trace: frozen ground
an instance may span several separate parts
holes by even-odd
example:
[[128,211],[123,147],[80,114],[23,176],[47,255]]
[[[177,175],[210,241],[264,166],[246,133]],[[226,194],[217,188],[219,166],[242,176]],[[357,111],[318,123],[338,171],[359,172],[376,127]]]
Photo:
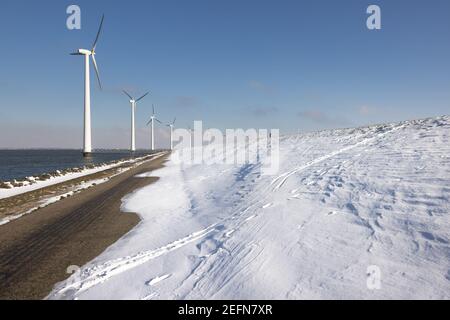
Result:
[[[353,299],[405,298],[409,299],[450,298],[450,220],[449,216],[450,178],[450,117],[432,119],[354,129],[326,131],[282,138],[280,145],[281,167],[277,176],[261,176],[261,164],[238,166],[216,165],[177,165],[172,161],[164,168],[151,174],[162,177],[160,181],[129,195],[124,201],[123,210],[138,212],[144,220],[135,229],[66,281],[57,285],[49,298],[56,299]],[[380,269],[380,289],[368,289],[368,271],[373,270],[373,265]]]

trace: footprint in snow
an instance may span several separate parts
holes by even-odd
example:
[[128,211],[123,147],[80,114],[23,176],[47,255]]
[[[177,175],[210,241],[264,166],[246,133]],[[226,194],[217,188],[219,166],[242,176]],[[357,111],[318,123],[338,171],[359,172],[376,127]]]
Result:
[[199,257],[208,257],[215,253],[222,247],[222,243],[219,241],[213,238],[208,238],[201,242],[202,243],[197,244],[197,248],[199,251]]

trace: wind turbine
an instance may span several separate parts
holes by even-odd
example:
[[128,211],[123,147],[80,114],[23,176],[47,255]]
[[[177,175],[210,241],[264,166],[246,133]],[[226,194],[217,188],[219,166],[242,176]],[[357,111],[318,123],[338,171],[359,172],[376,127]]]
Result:
[[154,122],[155,120],[160,123],[162,124],[162,122],[156,118],[154,105],[152,105],[152,109],[153,113],[148,123],[147,122],[147,127],[151,122],[151,150],[153,151],[155,150],[154,131]]
[[176,120],[176,118],[174,118],[173,122],[169,124],[166,125],[170,128],[170,150],[173,150],[173,130]]
[[193,130],[189,124],[188,128],[190,141],[189,140],[190,144],[190,148],[194,147],[193,146],[193,141],[192,143],[193,138],[192,133],[193,135]]
[[136,104],[151,92],[148,92],[139,98],[138,99],[134,99],[131,95],[124,90],[123,89],[124,94],[125,94],[130,98],[131,110],[131,149],[130,147],[131,152],[135,152],[136,151],[135,140],[135,118]]
[[99,88],[102,89],[99,73],[95,57],[96,53],[96,48],[102,28],[104,19],[104,15],[103,14],[101,21],[96,37],[91,50],[79,49],[75,52],[70,55],[84,55],[85,59],[85,88],[84,111],[84,130],[83,153],[84,156],[88,156],[92,152],[91,133],[91,121],[90,98],[90,57],[91,57],[97,77]]

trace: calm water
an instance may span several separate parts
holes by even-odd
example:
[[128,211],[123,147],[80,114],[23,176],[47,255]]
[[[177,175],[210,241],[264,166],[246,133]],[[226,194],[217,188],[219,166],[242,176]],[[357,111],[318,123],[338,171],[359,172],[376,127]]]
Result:
[[0,180],[7,181],[14,179],[21,179],[29,176],[33,176],[65,169],[69,168],[80,167],[91,164],[97,164],[115,160],[124,159],[142,156],[151,152],[137,152],[133,154],[127,151],[101,151],[93,153],[90,158],[84,158],[81,151],[77,150],[0,150]]

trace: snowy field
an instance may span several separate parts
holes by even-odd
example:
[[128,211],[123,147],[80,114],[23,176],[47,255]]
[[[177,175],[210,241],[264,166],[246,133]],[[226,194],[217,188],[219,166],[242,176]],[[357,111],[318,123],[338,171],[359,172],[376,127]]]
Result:
[[[354,129],[335,130],[283,137],[280,143],[280,173],[274,176],[262,176],[260,163],[242,166],[214,165],[179,165],[170,160],[166,167],[150,174],[162,177],[160,181],[137,191],[124,199],[123,211],[138,212],[143,220],[136,228],[66,281],[57,285],[49,298],[54,299],[390,299],[411,299],[450,298],[450,117],[432,119]],[[380,271],[378,289],[368,286],[368,269],[375,265]]]

